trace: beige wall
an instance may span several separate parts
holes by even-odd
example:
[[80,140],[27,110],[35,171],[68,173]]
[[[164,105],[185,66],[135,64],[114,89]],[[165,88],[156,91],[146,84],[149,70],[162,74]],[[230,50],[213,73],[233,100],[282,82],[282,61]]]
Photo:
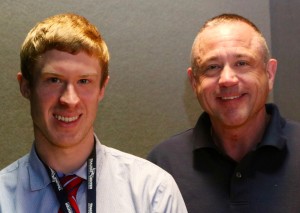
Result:
[[189,54],[192,43],[197,31],[206,19],[223,12],[235,12],[250,18],[261,28],[266,37],[270,42],[270,29],[269,0],[222,0],[112,0],[106,1],[86,0],[82,1],[70,0],[51,1],[47,0],[0,0],[0,36],[1,40],[0,57],[0,86],[0,136],[0,168],[15,160],[29,151],[33,140],[32,127],[28,103],[19,93],[15,75],[19,69],[19,48],[26,34],[37,21],[54,14],[65,12],[74,12],[85,16],[100,29],[109,47],[112,58],[110,67],[111,77],[104,100],[100,106],[96,125],[96,132],[99,136],[102,143],[130,153],[144,157],[154,145],[174,134],[193,126],[201,110],[193,95],[187,80],[185,71],[189,64]]

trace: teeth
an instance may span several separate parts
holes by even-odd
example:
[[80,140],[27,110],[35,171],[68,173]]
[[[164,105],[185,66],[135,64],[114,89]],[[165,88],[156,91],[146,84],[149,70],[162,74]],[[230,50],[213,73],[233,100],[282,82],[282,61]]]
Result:
[[222,97],[222,100],[231,100],[241,97],[239,96],[233,96],[229,97]]
[[70,122],[77,120],[79,116],[68,117],[64,117],[59,115],[55,115],[55,118],[61,121],[63,121],[67,123]]

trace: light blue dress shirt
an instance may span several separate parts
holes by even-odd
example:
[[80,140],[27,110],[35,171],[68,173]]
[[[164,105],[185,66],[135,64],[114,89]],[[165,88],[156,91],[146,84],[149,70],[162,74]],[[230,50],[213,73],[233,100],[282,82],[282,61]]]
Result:
[[[173,178],[166,172],[160,168],[146,160],[102,145],[96,137],[97,167],[96,187],[97,193],[96,202],[97,208],[97,212],[106,213],[185,213],[187,212],[183,199]],[[30,153],[21,158],[4,169],[0,173],[0,213],[57,213],[59,208],[59,203],[53,190],[47,172],[42,163],[39,159],[33,147]],[[77,195],[77,200],[79,208],[82,213],[86,213],[86,182],[85,180],[79,189]],[[79,171],[74,172],[86,180],[86,163]]]

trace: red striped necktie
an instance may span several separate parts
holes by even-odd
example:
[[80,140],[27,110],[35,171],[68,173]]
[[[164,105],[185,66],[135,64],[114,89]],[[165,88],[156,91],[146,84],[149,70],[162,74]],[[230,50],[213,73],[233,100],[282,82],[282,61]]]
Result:
[[[76,213],[80,213],[76,200],[77,190],[78,192],[79,187],[83,180],[83,179],[75,175],[69,175],[61,178],[60,179],[61,185],[63,186],[64,190],[68,196],[69,201],[75,212]],[[63,213],[61,209],[59,209],[58,213]]]

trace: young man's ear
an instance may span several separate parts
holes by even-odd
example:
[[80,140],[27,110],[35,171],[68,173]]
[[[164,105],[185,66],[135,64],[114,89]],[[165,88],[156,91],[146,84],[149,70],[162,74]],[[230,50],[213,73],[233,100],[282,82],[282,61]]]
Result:
[[23,97],[27,98],[28,100],[30,97],[30,86],[28,80],[26,80],[23,76],[21,72],[20,71],[17,75],[17,79],[19,83],[20,91]]
[[98,98],[98,102],[100,102],[104,97],[105,90],[110,78],[110,76],[107,76],[107,78],[100,89],[99,97]]

